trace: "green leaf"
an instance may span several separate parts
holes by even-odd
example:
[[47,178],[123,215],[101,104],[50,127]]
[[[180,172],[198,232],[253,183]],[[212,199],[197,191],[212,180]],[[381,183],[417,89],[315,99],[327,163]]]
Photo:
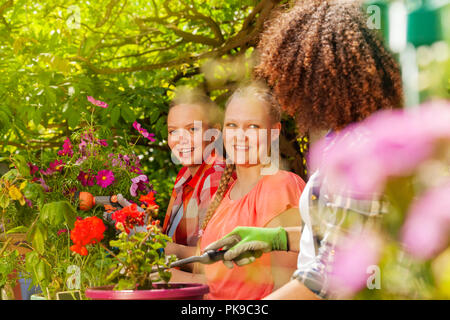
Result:
[[110,114],[111,118],[111,125],[114,126],[117,122],[120,116],[121,112],[119,107],[113,107]]
[[28,227],[23,226],[20,226],[13,228],[9,230],[6,232],[7,234],[18,233],[26,233],[28,231]]
[[2,178],[3,178],[10,181],[14,180],[17,176],[18,175],[18,171],[16,169],[12,169],[10,170],[3,175]]
[[41,221],[49,224],[56,227],[61,225],[61,224],[65,223],[70,227],[68,228],[73,228],[76,217],[76,211],[69,202],[65,201],[56,201],[58,202],[53,202],[45,204],[41,209],[40,218]]
[[29,177],[30,175],[29,166],[28,168],[27,162],[24,156],[20,155],[21,154],[16,154],[14,157],[16,166],[20,174],[25,177]]
[[69,127],[73,129],[74,128],[79,124],[81,116],[80,112],[71,107],[70,106],[67,110],[67,111],[65,114]]
[[32,200],[36,200],[43,196],[43,189],[41,185],[34,183],[28,183],[24,189],[23,192],[24,196],[28,199]]
[[136,117],[132,110],[127,106],[122,106],[121,111],[121,115],[124,120],[129,123],[134,122],[136,119]]
[[37,222],[31,231],[29,235],[29,240],[31,240],[33,248],[40,254],[44,254],[45,250],[45,240],[46,242],[48,236],[47,229],[42,223]]
[[10,200],[8,194],[6,194],[2,193],[1,195],[0,193],[0,206],[4,209],[5,209],[9,206]]

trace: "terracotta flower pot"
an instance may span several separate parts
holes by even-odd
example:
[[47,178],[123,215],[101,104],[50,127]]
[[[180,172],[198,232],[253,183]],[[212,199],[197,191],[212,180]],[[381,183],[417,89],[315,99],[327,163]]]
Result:
[[107,286],[90,288],[85,291],[86,297],[95,300],[202,300],[205,294],[209,293],[209,287],[203,284],[187,283],[170,283],[170,288],[167,288],[167,284],[154,284],[154,290],[113,290],[113,286]]

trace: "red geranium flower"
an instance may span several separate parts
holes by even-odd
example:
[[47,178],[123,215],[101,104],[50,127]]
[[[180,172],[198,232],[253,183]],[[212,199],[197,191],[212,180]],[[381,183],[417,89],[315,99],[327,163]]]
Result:
[[154,194],[155,194],[153,190],[146,195],[141,195],[140,199],[139,200],[144,203],[146,204],[146,206],[151,208],[154,210],[158,209],[160,207],[156,204]]
[[88,217],[84,219],[80,219],[75,221],[75,226],[71,233],[70,237],[74,243],[74,245],[70,247],[71,251],[79,253],[81,255],[86,255],[88,254],[87,250],[85,246],[99,242],[103,239],[104,235],[103,234],[106,228],[103,222],[100,218],[93,216],[95,217]]
[[115,227],[119,230],[124,231],[129,234],[130,230],[136,226],[143,226],[145,223],[144,219],[145,217],[145,212],[141,212],[137,210],[137,204],[133,204],[113,213],[110,218],[115,221]]

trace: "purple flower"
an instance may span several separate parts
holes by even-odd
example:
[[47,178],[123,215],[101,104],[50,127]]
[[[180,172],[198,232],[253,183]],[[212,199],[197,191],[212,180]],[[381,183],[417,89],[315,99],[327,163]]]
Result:
[[108,104],[102,101],[98,100],[97,100],[91,96],[87,96],[87,100],[94,105],[97,106],[104,108],[107,108],[108,106]]
[[448,242],[450,233],[450,181],[442,186],[429,190],[412,204],[405,223],[402,229],[402,241],[407,251],[417,258],[426,260],[434,257],[444,250]]
[[58,151],[58,155],[64,156],[66,155],[70,157],[74,156],[73,155],[72,145],[69,138],[66,138],[66,139],[63,144],[63,149]]
[[336,249],[334,260],[330,274],[330,287],[332,291],[344,296],[352,295],[365,287],[369,276],[367,272],[369,266],[376,265],[379,259],[382,247],[382,242],[376,234],[370,231],[365,231],[364,233],[354,234],[343,239]]
[[136,177],[131,179],[132,183],[131,187],[130,188],[130,194],[134,197],[138,196],[137,195],[137,191],[139,190],[140,191],[149,192],[150,188],[149,187],[145,185],[145,183],[149,183],[148,177],[145,175],[140,175]]
[[80,172],[78,176],[77,175],[77,180],[79,180],[83,186],[93,186],[95,183],[95,179],[96,177],[89,172],[85,172],[81,170],[80,171]]
[[49,192],[50,190],[50,189],[43,178],[39,177],[39,178],[36,177],[32,179],[32,183],[33,182],[39,181],[45,192]]
[[102,186],[100,187],[105,188],[107,187],[113,183],[115,179],[114,180],[114,175],[112,171],[108,170],[102,170],[100,171],[99,171],[96,177],[97,183],[97,185]]
[[59,236],[63,233],[67,233],[69,231],[66,229],[62,229],[57,231],[57,235]]
[[154,139],[155,135],[154,133],[148,133],[148,131],[142,127],[139,123],[135,121],[133,124],[133,128],[134,128],[143,136],[152,142],[157,141]]

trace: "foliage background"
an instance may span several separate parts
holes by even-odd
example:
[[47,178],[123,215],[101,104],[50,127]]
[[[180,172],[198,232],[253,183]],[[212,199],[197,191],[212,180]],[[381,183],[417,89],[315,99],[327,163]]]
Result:
[[[202,86],[218,103],[223,103],[236,82],[250,76],[251,56],[263,23],[279,1],[234,0],[230,1],[144,1],[112,0],[90,1],[44,1],[10,0],[0,2],[0,162],[7,163],[12,152],[45,159],[45,153],[54,153],[65,138],[82,125],[81,120],[89,105],[86,96],[92,96],[108,103],[109,108],[96,112],[96,124],[102,126],[108,134],[108,144],[127,135],[132,137],[138,134],[131,126],[136,119],[148,130],[156,134],[157,142],[148,144],[143,141],[134,150],[143,157],[144,170],[158,192],[161,211],[165,210],[178,168],[171,161],[166,139],[167,135],[166,120],[168,103],[175,87],[179,85]],[[297,157],[295,133],[291,142],[291,155]]]
[[[27,0],[1,0],[0,5],[0,164],[0,172],[5,171],[10,155],[17,152],[44,159],[62,145],[63,140],[82,125],[81,120],[89,105],[86,96],[92,96],[109,104],[109,108],[96,111],[96,124],[102,126],[109,144],[129,136],[132,142],[138,133],[131,126],[136,119],[148,130],[156,134],[157,142],[149,144],[142,139],[135,149],[143,158],[144,171],[149,177],[159,195],[158,199],[163,213],[166,209],[172,186],[178,169],[171,161],[166,139],[167,134],[166,123],[168,104],[177,85],[201,86],[215,101],[222,105],[238,82],[248,78],[255,61],[255,48],[260,32],[271,13],[293,1],[265,0],[207,0],[153,0],[149,1],[111,0],[86,1],[64,0],[33,1]],[[300,153],[299,142],[292,119],[285,119],[279,146],[287,168],[305,177],[305,162]],[[422,86],[426,95],[433,93],[448,97],[450,58],[443,64],[432,64],[431,71],[440,69],[441,79],[437,89]]]

